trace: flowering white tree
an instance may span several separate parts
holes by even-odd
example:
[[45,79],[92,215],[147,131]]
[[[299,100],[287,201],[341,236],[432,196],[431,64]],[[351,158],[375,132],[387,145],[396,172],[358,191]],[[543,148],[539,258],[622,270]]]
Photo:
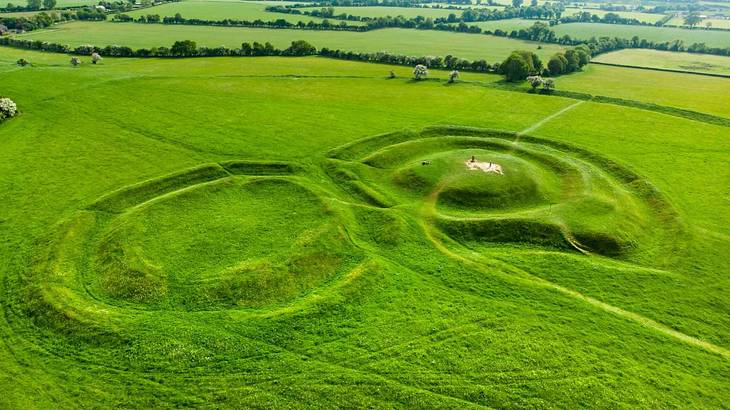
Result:
[[14,117],[17,112],[17,105],[11,99],[7,98],[0,98],[0,121],[1,121],[7,118]]
[[454,70],[449,73],[449,78],[448,82],[450,83],[454,83],[458,78],[459,76],[459,72],[458,70]]
[[528,82],[531,86],[533,91],[538,87],[544,84],[544,81],[542,77],[538,75],[534,75],[532,76],[528,76],[527,79]]
[[421,80],[425,78],[428,74],[428,71],[426,66],[421,64],[417,64],[414,69],[413,74],[415,80]]
[[95,64],[104,59],[97,53],[95,52],[91,54],[92,63]]

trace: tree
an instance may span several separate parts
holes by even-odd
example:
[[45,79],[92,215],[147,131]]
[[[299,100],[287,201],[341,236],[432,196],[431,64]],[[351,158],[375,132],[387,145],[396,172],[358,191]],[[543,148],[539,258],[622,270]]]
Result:
[[530,3],[532,7],[537,7],[538,5],[538,1],[536,0],[531,0],[531,3]]
[[590,62],[591,56],[591,51],[589,47],[584,44],[583,44],[576,46],[575,49],[578,54],[579,59],[580,61],[580,65],[581,67],[586,65]]
[[555,87],[555,83],[553,79],[549,78],[548,78],[543,81],[543,88],[544,92],[548,93],[552,91]]
[[15,102],[8,98],[0,98],[0,123],[3,119],[14,117],[17,112],[17,106]]
[[103,59],[99,53],[95,52],[91,54],[92,63],[95,64],[96,64]]
[[513,7],[519,8],[524,2],[524,0],[512,0],[512,3]]
[[415,66],[413,73],[413,78],[416,80],[421,80],[428,76],[428,71],[426,66],[421,64],[419,64]]
[[454,70],[449,73],[449,78],[448,83],[453,83],[458,79],[459,75],[459,71],[458,70]]
[[27,0],[27,3],[28,9],[33,10],[38,10],[40,9],[42,4],[42,0]]
[[580,58],[577,51],[574,49],[569,49],[565,51],[564,56],[567,61],[567,72],[574,72],[580,68]]
[[57,3],[57,1],[55,0],[42,0],[43,6],[43,8],[47,10],[51,10],[55,8]]
[[80,65],[81,63],[80,59],[77,57],[71,57],[70,61],[71,65],[75,67],[76,66]]
[[513,82],[524,80],[529,75],[538,73],[542,66],[542,64],[538,57],[533,53],[528,51],[514,51],[504,62],[500,64],[500,70],[506,77],[507,81]]
[[531,86],[533,93],[536,89],[536,88],[543,84],[543,82],[544,82],[542,77],[538,75],[533,75],[535,76],[531,76],[527,77],[527,80]]
[[692,28],[697,25],[702,21],[702,17],[700,17],[700,15],[696,13],[691,13],[684,17],[684,24]]
[[548,69],[551,75],[555,76],[566,72],[567,66],[567,60],[559,53],[552,56],[548,63]]
[[195,55],[197,51],[197,47],[196,42],[189,40],[185,40],[183,41],[176,41],[173,45],[170,50],[172,56],[182,57],[187,56],[191,56]]
[[289,48],[285,49],[285,54],[289,55],[298,56],[312,55],[316,53],[316,48],[307,42],[303,40],[298,40],[292,42]]

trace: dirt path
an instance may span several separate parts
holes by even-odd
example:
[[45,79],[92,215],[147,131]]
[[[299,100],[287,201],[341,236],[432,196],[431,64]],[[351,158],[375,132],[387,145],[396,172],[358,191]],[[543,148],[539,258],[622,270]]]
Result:
[[517,133],[518,137],[520,135],[526,134],[538,128],[547,122],[555,118],[576,107],[584,103],[586,101],[581,100],[562,109],[546,117],[529,127]]

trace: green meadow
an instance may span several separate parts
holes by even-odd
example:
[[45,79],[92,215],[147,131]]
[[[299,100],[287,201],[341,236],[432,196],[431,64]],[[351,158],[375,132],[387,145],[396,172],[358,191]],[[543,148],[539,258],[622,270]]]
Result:
[[[730,29],[730,19],[706,18],[701,21],[699,25],[700,29],[706,28],[709,22],[711,28]],[[680,26],[678,27],[685,26],[684,19],[683,17],[676,17],[671,19],[667,23],[667,25]]]
[[665,69],[703,73],[730,75],[730,57],[690,53],[671,52],[655,50],[637,49],[627,49],[599,55],[594,61],[623,65]]
[[708,98],[707,96],[716,93],[720,95],[730,92],[730,79],[690,74],[631,69],[593,64],[587,67],[583,72],[577,73],[560,78],[560,87],[566,90],[598,95],[620,98],[684,109],[730,118],[730,106],[724,98]]
[[[235,408],[722,408],[730,399],[730,330],[727,268],[730,249],[730,211],[727,199],[730,147],[727,127],[617,104],[530,93],[491,74],[466,74],[456,83],[446,83],[448,72],[432,70],[427,81],[411,81],[410,68],[309,57],[114,59],[72,67],[65,55],[0,48],[1,93],[16,100],[20,114],[0,124],[0,290],[0,360],[1,408],[143,408],[196,407]],[[557,88],[680,107],[730,118],[720,98],[724,79],[593,65],[585,71],[558,78]],[[694,87],[695,101],[681,84],[705,78],[717,83]],[[144,30],[147,26],[107,24],[96,26]],[[15,67],[17,58],[26,58],[32,66]]]
[[618,15],[623,18],[635,19],[642,22],[655,23],[666,16],[662,14],[623,11],[606,11],[606,10],[571,7],[566,7],[563,15],[567,16],[576,14],[580,12],[588,12],[594,15],[601,17],[608,13],[613,13]]
[[[480,27],[484,31],[491,31],[493,32],[498,29],[508,32],[515,30],[527,29],[531,27],[540,20],[514,18],[516,19],[509,19],[486,21],[469,23],[469,25],[474,25]],[[547,24],[547,21],[541,21],[546,24]]]
[[247,2],[192,0],[187,0],[179,2],[168,3],[153,7],[136,10],[125,14],[136,18],[142,15],[157,14],[163,17],[168,16],[172,17],[179,13],[186,19],[220,20],[231,19],[254,21],[254,20],[271,21],[282,19],[294,24],[300,21],[309,22],[309,21],[322,22],[320,18],[298,15],[266,12],[265,8],[271,5],[282,5],[278,2],[261,2],[257,3]]
[[[423,7],[381,7],[376,6],[372,7],[335,7],[335,16],[344,13],[351,15],[374,18],[390,16],[394,17],[400,15],[409,18],[420,16],[428,18],[448,17],[451,14],[460,15],[462,11],[450,9],[443,9]],[[314,7],[312,8],[305,8],[302,10],[320,10],[322,7]]]
[[644,39],[657,42],[680,40],[687,45],[694,43],[704,43],[710,47],[726,47],[730,42],[730,31],[724,31],[692,30],[680,28],[610,24],[592,23],[569,23],[555,26],[551,28],[560,36],[567,34],[574,38],[581,39],[599,38],[604,36],[630,39],[635,36]]
[[10,18],[25,17],[29,17],[39,13],[38,11],[27,11],[25,12],[10,12],[0,13],[0,18]]
[[240,47],[241,42],[271,42],[274,46],[285,48],[294,40],[306,40],[318,48],[325,47],[350,51],[369,52],[381,52],[418,56],[428,55],[437,56],[452,55],[468,59],[484,59],[491,63],[501,61],[515,49],[532,50],[545,59],[563,48],[559,45],[545,44],[538,50],[538,43],[492,36],[424,30],[394,29],[384,29],[365,32],[328,31],[194,26],[102,22],[69,22],[46,30],[30,32],[17,37],[21,38],[46,41],[72,45],[92,44],[100,46],[120,44],[134,48],[168,46],[179,40],[194,40],[200,46],[216,46]]

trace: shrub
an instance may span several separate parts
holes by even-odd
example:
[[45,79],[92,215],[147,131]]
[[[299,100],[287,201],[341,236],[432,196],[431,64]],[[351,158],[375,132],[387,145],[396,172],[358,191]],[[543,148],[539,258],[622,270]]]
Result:
[[542,77],[538,75],[528,76],[527,79],[528,82],[531,86],[533,91],[538,87],[541,85],[544,85],[544,81]]
[[17,106],[14,101],[8,98],[0,98],[0,122],[7,118],[10,118],[16,115],[17,111]]
[[77,66],[82,63],[78,57],[71,57],[70,62],[72,66]]
[[421,80],[428,76],[428,71],[426,66],[421,64],[419,64],[415,66],[413,73],[413,78],[416,80]]
[[22,58],[21,58],[15,63],[19,66],[24,67],[30,64],[28,61]]
[[100,56],[100,54],[95,52],[91,54],[92,63],[95,64],[104,59]]
[[450,83],[454,83],[458,78],[459,76],[459,72],[458,70],[454,70],[449,73],[449,78],[448,82]]
[[543,86],[543,91],[547,93],[550,93],[555,87],[555,83],[553,79],[549,78],[545,79],[544,79],[542,84]]

